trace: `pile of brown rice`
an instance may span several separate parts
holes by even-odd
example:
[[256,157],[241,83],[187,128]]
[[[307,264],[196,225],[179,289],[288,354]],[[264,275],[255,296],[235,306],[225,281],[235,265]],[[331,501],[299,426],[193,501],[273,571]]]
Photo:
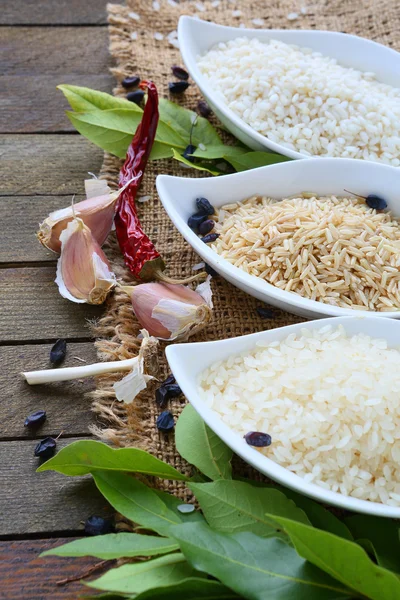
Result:
[[232,264],[250,274],[265,280],[282,290],[293,292],[310,299],[345,308],[376,311],[400,311],[400,221],[387,212],[379,212],[368,207],[362,198],[317,197],[307,193],[297,197],[279,201],[264,197],[253,197],[241,202],[224,206],[218,212],[216,219],[216,231],[221,235],[212,245],[212,249]]

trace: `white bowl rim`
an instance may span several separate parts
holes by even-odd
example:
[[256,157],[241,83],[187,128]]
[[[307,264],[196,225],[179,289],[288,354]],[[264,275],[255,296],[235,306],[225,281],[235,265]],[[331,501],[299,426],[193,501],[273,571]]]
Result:
[[[207,346],[211,344],[231,343],[243,338],[256,340],[272,330],[268,330],[237,337],[215,341],[172,344],[166,347],[166,356],[172,371],[186,398],[213,432],[245,461],[278,483],[306,496],[328,505],[334,505],[355,512],[390,518],[400,518],[400,508],[377,502],[359,499],[326,489],[316,484],[307,482],[302,478],[259,452],[244,442],[240,435],[225,424],[216,412],[206,406],[197,394],[195,382],[188,385],[180,378],[179,369],[175,368],[174,354],[177,353],[176,360],[179,356],[179,348]],[[346,322],[358,320],[378,321],[373,317],[357,316],[325,319],[275,328],[281,332],[285,331],[288,335],[295,330],[304,327],[311,323],[316,323],[323,327],[327,325],[339,325]],[[233,349],[231,355],[241,352]],[[395,326],[400,328],[400,323]]]
[[[211,90],[212,101],[220,112],[239,129],[241,130],[260,144],[271,149],[275,152],[289,157],[295,159],[307,159],[316,157],[317,155],[307,156],[271,140],[254,129],[238,116],[223,102],[218,98],[213,95]],[[196,62],[193,64],[185,49],[185,27],[187,23],[195,22],[199,23],[199,19],[186,15],[181,15],[178,24],[178,37],[182,58],[193,79],[203,93],[203,89],[209,90],[209,85],[203,76],[198,70]],[[393,49],[372,40],[355,35],[342,32],[318,30],[297,30],[267,29],[268,32],[272,34],[280,32],[288,33],[301,31],[301,33],[313,35],[324,35],[338,38],[338,43],[340,43],[340,39],[353,39],[360,40],[364,43],[374,47],[379,47],[383,48],[395,56],[399,57],[399,53]],[[235,30],[241,35],[248,33],[253,36],[261,31],[267,31],[263,28],[244,28],[222,25],[212,22],[201,20],[202,25],[211,28],[217,28],[227,30]],[[376,162],[367,160],[366,162]]]
[[[361,311],[339,307],[308,299],[295,293],[282,290],[266,281],[254,276],[231,264],[202,242],[200,238],[191,230],[175,208],[174,204],[168,201],[168,192],[164,193],[164,186],[171,180],[181,180],[183,188],[186,182],[197,181],[193,178],[186,178],[162,174],[157,176],[156,183],[158,192],[162,203],[169,216],[177,228],[190,245],[199,255],[204,257],[207,263],[234,279],[266,296],[286,303],[291,306],[328,316],[358,316]],[[361,160],[335,157],[322,159],[318,157],[311,157],[306,162],[310,169],[316,161],[324,160],[324,165],[329,167],[332,161],[338,164],[354,168],[355,163],[362,165],[369,169],[374,169],[394,171],[400,175],[400,169],[389,165]],[[283,172],[299,162],[289,161],[217,177],[219,181],[223,180],[234,184],[235,180],[248,177],[255,171],[265,171],[267,176],[274,170]],[[400,310],[398,311],[365,311],[366,314],[380,318],[400,319]],[[203,178],[201,182],[213,182],[214,178]]]

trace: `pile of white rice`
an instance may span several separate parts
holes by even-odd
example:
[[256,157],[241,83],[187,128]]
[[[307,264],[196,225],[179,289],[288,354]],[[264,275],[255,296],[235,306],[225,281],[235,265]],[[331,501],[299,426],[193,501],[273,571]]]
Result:
[[347,338],[343,327],[322,326],[319,330],[302,329],[299,335],[292,334],[282,342],[265,343],[259,342],[253,351],[233,356],[210,367],[199,377],[200,395],[207,405],[222,417],[223,421],[242,436],[251,431],[267,432],[272,438],[271,446],[261,450],[271,459],[308,481],[330,490],[362,499],[400,507],[400,351],[388,348],[385,341],[360,334]]
[[316,197],[297,197],[279,201],[264,197],[253,197],[243,202],[223,206],[217,213],[215,230],[221,235],[212,245],[212,249],[232,264],[250,274],[265,280],[282,290],[293,292],[307,298],[340,307],[359,310],[388,311],[400,311],[400,222],[391,216],[390,212],[379,212],[368,207],[364,200],[356,198]]
[[271,140],[305,155],[337,156],[370,160],[400,166],[400,89],[377,82],[374,73],[359,71],[339,65],[336,61],[306,48],[301,48],[273,40],[269,43],[263,43],[256,39],[239,38],[226,43],[220,43],[197,60],[199,68],[221,100],[250,126]]

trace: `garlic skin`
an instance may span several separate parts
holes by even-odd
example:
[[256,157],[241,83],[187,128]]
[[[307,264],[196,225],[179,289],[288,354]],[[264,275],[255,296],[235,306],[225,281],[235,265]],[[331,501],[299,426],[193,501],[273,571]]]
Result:
[[140,324],[148,330],[151,335],[159,339],[171,341],[180,338],[185,338],[202,328],[211,318],[211,305],[198,293],[185,286],[162,283],[148,283],[130,287],[122,287],[130,295],[134,312]]
[[37,236],[40,242],[47,248],[57,253],[61,253],[61,245],[60,236],[67,226],[74,219],[74,214],[81,219],[92,232],[94,237],[101,246],[104,242],[111,230],[115,216],[116,202],[121,192],[119,191],[100,196],[90,197],[74,205],[53,212],[40,224]]
[[61,233],[60,237],[61,247],[61,254],[57,266],[57,274],[56,281],[61,295],[70,300],[77,303],[102,304],[105,300],[109,292],[116,284],[115,276],[111,271],[110,263],[86,224],[79,218],[74,218]]

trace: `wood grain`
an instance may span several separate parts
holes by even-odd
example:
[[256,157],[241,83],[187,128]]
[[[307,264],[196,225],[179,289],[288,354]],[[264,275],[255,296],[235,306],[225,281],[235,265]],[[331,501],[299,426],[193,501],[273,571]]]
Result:
[[[14,441],[0,442],[0,536],[23,535],[34,533],[47,534],[56,532],[61,535],[66,532],[83,530],[83,523],[90,515],[111,516],[112,511],[108,504],[98,491],[91,477],[67,477],[51,471],[36,473],[36,469],[40,464],[40,460],[33,455],[37,441]],[[57,446],[58,450],[80,438],[58,439]]]
[[1,194],[6,196],[17,195],[47,194],[49,195],[64,194],[68,195],[84,193],[84,180],[87,176],[88,171],[98,173],[101,167],[103,156],[103,151],[89,142],[81,136],[76,135],[56,135],[0,135],[0,166]]
[[[2,415],[0,423],[0,437],[3,441],[7,438],[42,438],[49,435],[56,436],[62,431],[69,435],[88,435],[88,425],[93,421],[93,414],[90,409],[90,400],[84,395],[94,388],[94,383],[92,379],[86,379],[35,386],[29,386],[20,375],[21,371],[26,371],[51,368],[49,361],[49,355],[52,344],[13,346],[0,347],[0,404],[2,408]],[[96,352],[93,343],[68,343],[67,348],[67,356],[62,366],[79,366],[96,362]],[[47,420],[40,429],[33,431],[23,426],[26,416],[39,409],[46,410],[47,414]],[[77,359],[83,359],[85,363]]]
[[0,117],[0,133],[75,132],[74,128],[65,113],[69,106],[62,93],[56,89],[57,84],[66,83],[88,87],[111,93],[113,81],[110,75],[71,75],[67,74],[63,76],[57,75],[21,76],[0,76],[0,104],[1,108]]
[[5,25],[70,25],[74,24],[79,25],[105,25],[107,22],[106,11],[106,0],[53,0],[50,2],[38,2],[38,0],[11,0],[3,3],[0,15],[0,24]]
[[[67,543],[78,538],[54,538],[22,541],[6,541],[0,542],[0,600],[42,600],[47,597],[56,600],[77,600],[80,594],[89,594],[88,590],[79,581],[62,586],[55,585],[58,580],[68,577],[73,577],[82,573],[87,569],[98,563],[98,559],[87,557],[76,559],[63,558],[51,556],[40,558],[40,553],[51,548]],[[101,575],[102,571],[98,571],[97,577]]]
[[[2,218],[2,234],[0,238],[0,263],[27,263],[40,261],[54,263],[59,256],[45,248],[38,242],[36,235],[38,224],[44,220],[50,212],[66,207],[71,204],[71,198],[66,196],[39,196],[17,197],[0,197],[0,214]],[[79,202],[85,196],[76,196],[74,201]],[[15,235],[16,224],[18,224],[18,236]]]
[[3,52],[0,56],[2,67],[2,75],[16,75],[20,80],[22,87],[22,97],[26,96],[25,76],[57,75],[62,77],[69,74],[82,75],[92,75],[107,74],[108,66],[112,63],[108,50],[108,33],[106,28],[79,27],[79,29],[74,27],[34,27],[3,27],[2,32],[2,44]]
[[69,106],[61,92],[56,90],[56,86],[61,83],[70,83],[111,92],[114,80],[108,71],[111,61],[108,51],[108,33],[106,28],[81,27],[77,29],[72,27],[53,28],[43,27],[7,27],[2,29],[2,45],[3,51],[0,55],[0,62],[2,66],[2,76],[0,76],[0,132],[7,133],[59,131],[75,131],[64,112]]
[[98,318],[103,310],[101,306],[91,306],[84,304],[75,304],[61,297],[54,282],[55,276],[55,267],[34,267],[32,268],[9,268],[0,270],[0,329],[3,342],[29,340],[50,340],[60,338],[92,338],[88,327],[87,319]]

